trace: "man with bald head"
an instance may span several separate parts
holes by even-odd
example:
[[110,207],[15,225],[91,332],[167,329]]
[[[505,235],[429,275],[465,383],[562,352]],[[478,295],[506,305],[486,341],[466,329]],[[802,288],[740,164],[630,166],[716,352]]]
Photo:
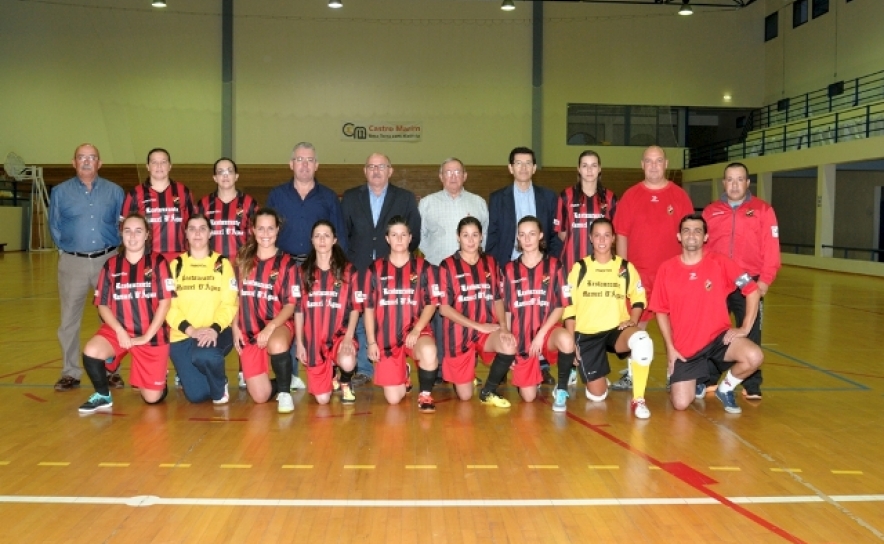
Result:
[[[344,233],[339,233],[338,238],[344,240],[348,258],[361,275],[375,259],[387,256],[391,252],[385,236],[386,225],[392,217],[399,215],[405,218],[412,235],[409,251],[416,251],[421,241],[421,217],[419,213],[415,194],[408,190],[389,183],[394,170],[387,155],[373,152],[366,160],[363,171],[367,183],[344,191],[341,203],[344,219]],[[365,351],[367,347],[363,323],[361,317],[356,331],[359,348],[357,356],[357,372],[352,381],[353,386],[363,385],[374,376],[374,368],[369,362]]]
[[[682,249],[677,236],[681,219],[693,212],[693,206],[689,196],[682,188],[666,178],[668,163],[664,149],[658,146],[651,146],[644,151],[641,163],[645,179],[626,190],[618,204],[618,209],[614,221],[617,255],[633,264],[638,272],[649,301],[650,300],[657,271],[663,262],[681,253]],[[611,386],[615,390],[632,390],[631,377],[627,373],[622,379]],[[639,326],[644,330],[655,314],[646,309],[642,315]]]
[[[120,244],[119,222],[124,196],[123,188],[97,175],[102,165],[98,149],[93,144],[82,144],[76,148],[72,162],[77,175],[52,189],[50,197],[49,220],[50,233],[59,252],[58,269],[58,289],[61,308],[61,323],[57,334],[62,349],[63,366],[60,378],[55,385],[55,391],[63,392],[79,387],[83,370],[80,364],[80,330],[85,301],[94,293],[100,271]],[[116,373],[108,380],[112,387],[123,387],[123,381]]]

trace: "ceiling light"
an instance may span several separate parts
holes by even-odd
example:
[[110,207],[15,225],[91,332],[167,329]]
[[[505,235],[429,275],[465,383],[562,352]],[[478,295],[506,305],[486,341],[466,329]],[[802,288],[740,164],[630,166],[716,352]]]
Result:
[[504,0],[502,4],[500,9],[504,11],[511,11],[515,10],[515,5],[513,0]]
[[337,9],[343,7],[343,4],[341,0],[329,0],[328,5],[328,7]]
[[154,7],[159,8],[163,8],[167,7],[166,1],[162,0],[153,0],[151,4]]
[[689,4],[689,0],[684,0],[680,9],[677,13],[680,15],[685,16],[692,15],[693,11],[690,5]]
[[723,100],[726,101],[731,101],[732,99],[732,98],[731,94],[724,94],[723,96]]

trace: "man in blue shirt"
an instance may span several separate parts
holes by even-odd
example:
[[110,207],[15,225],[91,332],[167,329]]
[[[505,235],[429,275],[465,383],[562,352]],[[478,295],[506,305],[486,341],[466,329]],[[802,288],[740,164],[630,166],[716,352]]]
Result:
[[[85,302],[95,290],[100,270],[120,244],[119,221],[125,193],[118,185],[99,176],[98,172],[102,164],[99,152],[93,144],[82,144],[76,149],[72,163],[77,175],[55,187],[50,194],[49,223],[52,239],[59,250],[58,273],[58,288],[61,307],[61,324],[58,330],[58,338],[62,348],[63,366],[61,377],[55,385],[55,390],[61,392],[79,387],[83,370],[79,362],[81,354],[80,341],[80,330]],[[122,388],[124,383],[117,373],[109,377],[110,386]]]
[[[311,236],[313,225],[321,219],[331,222],[335,227],[339,245],[346,251],[347,243],[340,202],[335,192],[317,182],[314,176],[319,167],[314,146],[308,142],[299,142],[293,149],[289,164],[293,174],[293,179],[276,187],[270,191],[266,205],[279,213],[283,220],[283,225],[277,240],[277,246],[294,257],[299,264],[303,262],[312,247]],[[291,389],[305,389],[306,385],[299,376],[299,366],[294,365]],[[293,342],[292,349],[293,360],[296,360],[295,346]]]

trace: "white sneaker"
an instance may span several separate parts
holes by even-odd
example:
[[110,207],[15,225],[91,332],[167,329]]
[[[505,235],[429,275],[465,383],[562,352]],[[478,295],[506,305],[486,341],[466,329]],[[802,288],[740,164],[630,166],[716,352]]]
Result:
[[646,405],[644,398],[633,399],[631,406],[633,411],[636,418],[641,419],[648,419],[650,416],[650,412]]
[[302,390],[306,389],[306,385],[303,380],[296,376],[293,376],[292,379],[290,389],[292,391],[298,390]]
[[246,389],[247,385],[243,375],[243,372],[240,371],[238,374],[238,385],[239,389]]
[[278,413],[291,413],[294,409],[294,405],[292,397],[290,393],[283,393],[278,394],[277,398],[278,404]]
[[228,383],[225,383],[224,388],[224,393],[221,399],[215,400],[213,398],[213,404],[217,405],[221,405],[226,404],[229,402],[229,398]]

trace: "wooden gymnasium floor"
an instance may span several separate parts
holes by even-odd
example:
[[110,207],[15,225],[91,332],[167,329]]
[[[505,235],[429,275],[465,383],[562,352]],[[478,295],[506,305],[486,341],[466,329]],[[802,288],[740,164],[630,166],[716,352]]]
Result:
[[[882,429],[884,378],[880,348],[884,331],[884,280],[785,267],[766,302],[764,401],[743,404],[743,415],[727,415],[714,397],[675,414],[664,393],[664,353],[659,341],[648,393],[651,420],[635,421],[628,413],[628,394],[613,391],[605,404],[591,405],[579,391],[569,402],[567,414],[553,414],[545,387],[542,402],[521,403],[512,388],[505,391],[514,406],[507,411],[454,400],[448,388],[436,388],[437,414],[419,415],[412,397],[404,406],[387,406],[379,389],[360,389],[355,407],[344,410],[338,399],[321,408],[303,393],[295,394],[296,412],[281,417],[272,405],[256,406],[234,389],[230,406],[190,405],[174,389],[164,405],[147,407],[130,388],[115,393],[114,414],[80,417],[76,409],[91,389],[59,394],[51,388],[61,369],[57,342],[56,255],[15,253],[0,257],[0,426],[0,539],[4,542],[451,542],[871,542],[884,540],[884,433]],[[96,329],[96,312],[90,308],[84,322],[84,339]],[[227,372],[233,381],[235,359],[230,358]]]

